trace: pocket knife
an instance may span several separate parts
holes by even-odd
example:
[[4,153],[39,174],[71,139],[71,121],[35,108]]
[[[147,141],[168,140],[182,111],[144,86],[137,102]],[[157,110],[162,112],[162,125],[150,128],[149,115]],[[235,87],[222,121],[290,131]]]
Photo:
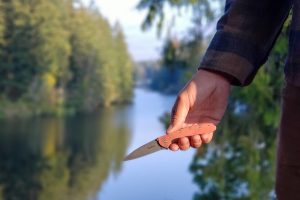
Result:
[[178,139],[182,137],[189,137],[194,135],[212,133],[216,130],[216,126],[214,124],[210,123],[201,123],[199,124],[195,124],[178,130],[169,134],[164,135],[138,148],[131,153],[127,156],[125,157],[124,161],[135,159],[161,150],[167,150],[174,140]]

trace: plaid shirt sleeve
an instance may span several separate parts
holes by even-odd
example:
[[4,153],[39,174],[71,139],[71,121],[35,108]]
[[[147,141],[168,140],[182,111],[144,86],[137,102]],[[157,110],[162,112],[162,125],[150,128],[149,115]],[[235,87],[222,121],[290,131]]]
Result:
[[289,50],[286,62],[285,69],[285,77],[287,82],[295,86],[296,86],[300,87],[300,1],[298,0],[294,0],[293,9],[293,13],[291,27],[289,37]]
[[291,0],[262,0],[258,1],[250,0],[226,0],[225,13],[218,22],[217,27],[217,31],[212,40],[202,60],[199,69],[204,69],[221,73],[232,78],[232,85],[240,85],[244,86],[250,84],[260,66],[266,62],[269,53],[277,37],[281,30],[283,24],[288,15],[292,5]]

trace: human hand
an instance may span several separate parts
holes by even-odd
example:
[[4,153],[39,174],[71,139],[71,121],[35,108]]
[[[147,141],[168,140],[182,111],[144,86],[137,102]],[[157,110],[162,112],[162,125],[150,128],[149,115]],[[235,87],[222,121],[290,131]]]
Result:
[[[176,101],[173,107],[171,117],[171,123],[167,131],[167,134],[171,133],[181,128],[194,124],[199,123],[208,122],[212,123],[216,125],[220,122],[225,112],[228,102],[228,98],[230,90],[230,82],[224,77],[218,74],[211,72],[203,70],[199,70],[187,84],[182,90],[177,97]],[[174,151],[177,151],[178,149],[185,150],[189,149],[191,145],[194,149],[200,147],[202,143],[209,143],[213,137],[213,133],[207,133],[209,134],[196,135],[189,138],[185,137],[179,139],[171,144],[169,148]]]

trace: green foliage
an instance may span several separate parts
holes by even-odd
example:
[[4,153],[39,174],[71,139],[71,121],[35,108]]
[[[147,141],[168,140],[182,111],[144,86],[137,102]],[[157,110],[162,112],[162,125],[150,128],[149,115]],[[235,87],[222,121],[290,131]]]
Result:
[[68,97],[70,105],[77,107],[81,110],[92,110],[101,105],[107,106],[114,102],[120,102],[129,101],[132,95],[132,89],[133,85],[132,80],[132,63],[127,50],[122,31],[120,26],[118,25],[113,29],[111,29],[107,21],[96,11],[90,11],[84,8],[76,10],[73,14],[73,22],[71,42],[73,51],[71,57],[71,66],[70,70],[72,74],[72,78],[68,84]]
[[[192,162],[190,169],[194,176],[194,181],[200,190],[194,195],[194,200],[203,199],[209,200],[212,199],[270,199],[274,198],[273,187],[274,187],[276,134],[278,128],[281,88],[283,84],[283,68],[288,46],[288,28],[290,21],[290,17],[285,23],[284,28],[271,53],[268,61],[265,65],[258,73],[254,81],[250,86],[243,88],[234,88],[232,89],[227,112],[218,128],[217,132],[212,143],[199,149]],[[175,49],[167,42],[164,54],[165,63],[170,63],[175,71],[178,67],[175,62],[181,59],[181,68],[187,62],[191,60],[184,56],[180,59],[180,55],[186,55],[179,52],[179,48]],[[150,10],[154,5],[160,7],[161,13],[163,4],[170,1],[142,1],[145,8],[148,8],[148,12],[152,18],[146,18],[145,23],[152,25],[156,11]],[[186,46],[188,50],[187,55],[198,55],[194,53],[191,46]],[[194,29],[197,36],[201,36],[201,29]],[[165,115],[161,119],[165,124],[168,123]],[[199,41],[196,36],[192,42]],[[184,1],[187,5],[191,5],[188,1]]]
[[201,0],[164,0],[160,1],[152,0],[141,0],[136,8],[147,10],[147,15],[141,28],[147,29],[153,26],[157,17],[158,19],[158,29],[160,30],[163,26],[165,7],[169,6],[172,8],[177,8],[179,12],[177,13],[180,15],[181,10],[185,8],[184,12],[192,11],[193,16],[192,20],[193,26],[187,33],[183,39],[179,39],[175,36],[169,35],[167,39],[165,40],[162,52],[162,58],[160,70],[157,70],[150,84],[150,88],[163,92],[176,94],[185,84],[191,77],[198,66],[200,60],[206,48],[205,39],[203,36],[203,27],[213,20],[217,16],[219,15],[218,0],[213,1]]
[[150,88],[161,92],[168,93],[176,94],[186,83],[190,79],[194,73],[204,52],[205,46],[201,35],[197,34],[192,37],[186,38],[180,41],[175,38],[168,38],[165,42],[162,53],[162,57],[161,66],[154,74],[150,84]]
[[205,149],[199,150],[192,163],[191,170],[194,175],[194,179],[199,188],[199,192],[195,193],[194,199],[217,199],[236,199],[270,199],[272,196],[272,190],[274,186],[276,133],[278,128],[281,89],[283,82],[283,59],[287,54],[287,47],[288,29],[285,25],[285,28],[278,40],[272,51],[268,61],[265,65],[258,73],[254,81],[250,86],[243,88],[234,88],[231,95],[227,112],[214,138],[214,143],[208,145]]
[[[68,66],[68,59],[70,52],[70,46],[68,42],[69,35],[68,30],[64,27],[62,11],[64,8],[59,9],[60,3],[54,1],[32,0],[30,1],[10,1],[3,3],[5,22],[4,44],[1,48],[3,52],[0,65],[1,73],[0,89],[3,96],[13,102],[29,102],[42,110],[47,110],[50,112],[57,112],[63,102],[63,97],[62,95],[63,87],[57,83],[63,79],[63,75]],[[1,112],[7,112],[7,108]]]
[[186,8],[191,8],[193,12],[193,16],[195,16],[195,20],[197,20],[202,23],[210,21],[214,19],[217,14],[218,14],[214,8],[214,4],[215,5],[220,1],[218,0],[158,0],[160,1],[154,0],[140,0],[139,4],[137,6],[138,9],[143,10],[147,10],[147,14],[142,25],[142,29],[146,30],[152,27],[156,20],[156,24],[159,30],[163,27],[163,25],[165,17],[165,12],[164,8],[167,6],[178,9],[183,8],[188,9]]
[[[287,53],[287,48],[288,28],[285,27],[272,51],[268,61],[258,73],[254,81],[250,86],[242,88],[236,87],[232,89],[227,111],[220,125],[212,143],[199,149],[191,164],[190,169],[194,177],[194,181],[200,189],[194,196],[194,200],[203,199],[209,200],[218,199],[271,199],[274,185],[276,135],[278,126],[280,107],[280,95],[283,82],[283,58],[285,58]],[[169,122],[170,114],[164,114],[160,119],[166,126]]]
[[133,82],[133,64],[127,49],[127,46],[125,42],[125,38],[121,27],[120,24],[117,23],[114,28],[114,34],[115,42],[114,46],[116,54],[116,60],[118,68],[119,69],[116,75],[118,77],[118,87],[120,88],[119,101],[130,101],[133,93],[132,94]]
[[[108,106],[115,102],[129,101],[132,94],[132,65],[120,26],[114,30],[96,9],[83,7],[73,8],[73,0],[26,0],[7,1],[1,0],[0,5],[0,101],[0,115],[5,116],[8,112],[11,117],[19,108],[21,112],[25,106],[26,114],[60,114],[66,110],[81,111],[90,111],[101,105]],[[2,104],[16,104],[13,112]]]
[[[112,36],[109,32],[109,26],[105,20],[102,17],[96,13],[87,12],[86,8],[75,11],[74,14],[72,32],[73,32],[71,40],[72,48],[73,49],[71,57],[71,69],[72,77],[68,85],[68,100],[71,105],[79,108],[92,110],[93,109],[102,102],[102,96],[103,98],[105,93],[101,94],[105,83],[101,84],[102,80],[101,72],[108,66],[103,66],[104,62],[101,53],[103,52],[103,48],[101,48],[100,44],[107,43],[107,39]],[[101,24],[101,30],[99,27]]]

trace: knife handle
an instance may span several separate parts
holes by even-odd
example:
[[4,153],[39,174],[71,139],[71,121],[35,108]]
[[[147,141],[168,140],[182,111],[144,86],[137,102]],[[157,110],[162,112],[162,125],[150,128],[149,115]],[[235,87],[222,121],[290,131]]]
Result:
[[173,140],[184,137],[189,137],[194,135],[211,133],[215,131],[216,130],[216,126],[212,123],[203,123],[199,124],[196,124],[188,127],[182,128],[176,131],[166,135],[157,138],[158,143],[163,147],[165,148],[169,148]]

